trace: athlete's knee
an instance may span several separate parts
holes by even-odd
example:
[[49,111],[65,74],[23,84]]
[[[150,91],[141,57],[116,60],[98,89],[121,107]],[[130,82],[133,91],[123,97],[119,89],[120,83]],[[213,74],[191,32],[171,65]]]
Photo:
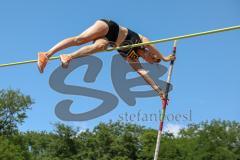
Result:
[[107,44],[103,43],[98,43],[94,45],[96,50],[100,51],[108,49],[107,48]]

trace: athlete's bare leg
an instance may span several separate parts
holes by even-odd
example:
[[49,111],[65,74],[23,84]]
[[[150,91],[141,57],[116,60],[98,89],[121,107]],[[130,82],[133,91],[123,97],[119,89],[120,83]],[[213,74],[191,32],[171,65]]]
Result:
[[86,46],[84,46],[78,50],[72,53],[68,54],[60,55],[60,59],[62,63],[62,67],[65,68],[67,68],[71,60],[76,58],[83,57],[91,55],[100,51],[102,51],[106,49],[109,43],[109,41],[108,40],[104,38],[100,38],[100,39],[95,40],[94,44]]
[[107,47],[109,43],[109,41],[108,40],[104,38],[99,38],[101,39],[97,39],[94,43],[94,44],[86,46],[84,46],[78,50],[68,55],[73,59],[81,57],[84,57],[98,52],[107,49]]
[[[63,40],[50,49],[49,51],[45,52],[39,52],[38,55],[38,68],[41,74],[42,72],[43,74],[44,69],[46,66],[49,58],[57,52],[61,50],[65,49],[72,46],[78,46],[82,44],[90,42],[103,37],[106,35],[109,29],[108,25],[104,22],[99,20],[95,22],[95,24],[90,27],[78,36],[68,38]],[[60,60],[65,59],[63,55]],[[66,61],[70,61],[69,58],[66,58]]]
[[73,46],[78,46],[82,44],[87,43],[96,39],[104,37],[107,33],[109,28],[108,29],[108,25],[105,22],[98,20],[93,25],[83,32],[80,35],[68,38],[63,40],[57,44],[53,47],[47,52],[46,53],[47,56],[50,57],[54,54],[59,51],[67,48]]

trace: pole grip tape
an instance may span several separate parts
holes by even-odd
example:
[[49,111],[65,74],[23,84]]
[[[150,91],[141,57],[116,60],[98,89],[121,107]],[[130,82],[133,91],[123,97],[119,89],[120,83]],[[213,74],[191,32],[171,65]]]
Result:
[[162,133],[163,127],[163,121],[160,122],[160,127],[159,128]]

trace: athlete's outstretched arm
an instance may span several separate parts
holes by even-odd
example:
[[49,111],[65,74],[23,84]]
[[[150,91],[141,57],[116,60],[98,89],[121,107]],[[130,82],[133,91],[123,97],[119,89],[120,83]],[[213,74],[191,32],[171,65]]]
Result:
[[156,91],[161,98],[162,99],[166,98],[165,97],[164,91],[158,86],[150,76],[148,73],[148,71],[144,69],[139,61],[140,60],[135,60],[137,61],[129,61],[130,66],[142,77],[143,77],[146,82]]
[[[165,57],[165,56],[162,55],[164,54],[160,53],[160,52],[154,45],[150,44],[149,45],[145,45],[145,49],[146,47],[148,54],[149,52],[154,59],[162,60],[166,62],[173,60],[175,60],[175,56],[171,55]],[[140,36],[140,37],[143,43],[144,42],[148,42],[151,41],[147,38],[141,35]]]

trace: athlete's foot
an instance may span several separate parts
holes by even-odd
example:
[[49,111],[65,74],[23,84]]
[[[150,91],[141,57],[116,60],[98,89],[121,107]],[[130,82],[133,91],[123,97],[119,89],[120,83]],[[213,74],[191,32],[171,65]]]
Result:
[[39,52],[38,55],[38,68],[40,73],[43,73],[44,72],[44,68],[46,67],[48,60],[47,52]]
[[69,55],[63,54],[64,55],[60,55],[60,58],[62,65],[63,68],[68,68],[68,66],[70,62],[72,59],[73,58]]

